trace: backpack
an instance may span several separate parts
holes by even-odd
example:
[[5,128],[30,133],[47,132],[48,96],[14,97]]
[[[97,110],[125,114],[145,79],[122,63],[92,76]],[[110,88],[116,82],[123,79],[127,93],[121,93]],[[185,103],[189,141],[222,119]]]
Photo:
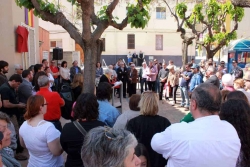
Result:
[[70,86],[68,85],[62,85],[61,88],[60,93],[59,93],[62,98],[64,99],[65,103],[66,104],[62,107],[61,108],[61,115],[63,118],[69,120],[67,119],[72,119],[71,114],[73,104],[75,100],[74,98],[74,94]]

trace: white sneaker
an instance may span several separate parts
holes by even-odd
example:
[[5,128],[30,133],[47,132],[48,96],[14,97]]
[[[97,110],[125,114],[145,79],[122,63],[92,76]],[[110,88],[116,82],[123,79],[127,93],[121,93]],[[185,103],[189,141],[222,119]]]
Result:
[[172,101],[170,104],[173,106],[176,104]]

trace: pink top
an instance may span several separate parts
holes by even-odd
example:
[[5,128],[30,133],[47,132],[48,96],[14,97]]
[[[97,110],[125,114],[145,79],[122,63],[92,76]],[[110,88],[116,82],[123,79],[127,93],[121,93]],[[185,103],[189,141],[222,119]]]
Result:
[[231,92],[235,90],[233,86],[224,86],[223,90],[227,90]]
[[157,68],[154,66],[148,68],[150,69],[149,72],[148,74],[147,72],[148,79],[147,77],[147,81],[155,81],[156,79],[156,75],[157,77],[158,72]]

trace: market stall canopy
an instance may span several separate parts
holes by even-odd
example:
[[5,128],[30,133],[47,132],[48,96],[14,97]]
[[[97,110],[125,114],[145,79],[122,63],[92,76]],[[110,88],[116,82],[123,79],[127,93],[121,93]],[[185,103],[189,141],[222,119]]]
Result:
[[239,51],[246,52],[250,52],[250,39],[248,38],[243,38],[245,39],[241,39],[235,40],[231,42],[230,43],[228,49],[229,47],[229,52],[232,51]]

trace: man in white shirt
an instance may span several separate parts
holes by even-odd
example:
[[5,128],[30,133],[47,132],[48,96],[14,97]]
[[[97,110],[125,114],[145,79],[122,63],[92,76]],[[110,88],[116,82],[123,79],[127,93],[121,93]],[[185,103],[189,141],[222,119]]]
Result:
[[194,89],[190,102],[190,110],[195,120],[195,121],[188,123],[183,122],[174,124],[168,127],[165,131],[154,135],[151,142],[152,149],[163,155],[164,158],[168,159],[167,167],[235,167],[240,151],[241,144],[236,131],[230,123],[220,120],[218,113],[221,102],[221,97],[220,90],[212,84],[204,83]]

